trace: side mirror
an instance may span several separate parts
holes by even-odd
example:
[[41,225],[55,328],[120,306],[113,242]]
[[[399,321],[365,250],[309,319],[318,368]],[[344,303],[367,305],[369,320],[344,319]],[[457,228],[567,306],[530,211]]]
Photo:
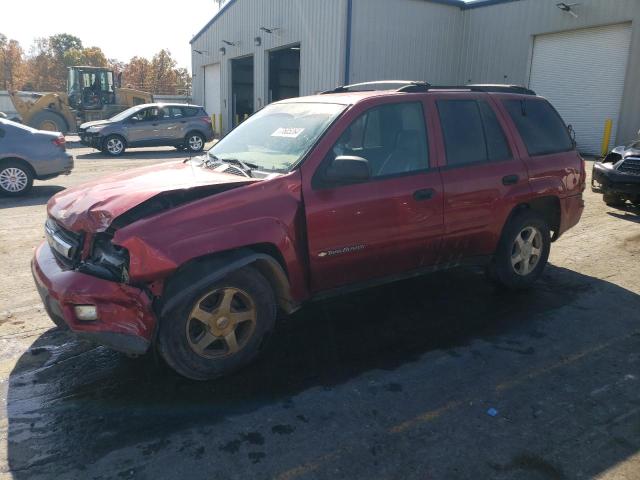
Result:
[[567,127],[568,132],[572,142],[574,149],[577,145],[576,140],[575,141],[576,136],[575,131],[572,125],[570,123]]
[[368,161],[362,157],[354,156],[337,156],[326,170],[324,176],[324,180],[329,183],[346,184],[363,182],[369,180],[371,176]]

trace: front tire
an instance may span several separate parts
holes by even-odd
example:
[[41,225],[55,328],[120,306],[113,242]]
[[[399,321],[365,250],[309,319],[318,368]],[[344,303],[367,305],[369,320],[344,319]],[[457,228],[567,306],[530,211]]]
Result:
[[102,151],[106,153],[111,156],[119,156],[123,154],[126,148],[126,144],[125,139],[118,135],[109,135],[104,139],[103,144]]
[[499,285],[510,290],[521,290],[529,288],[541,275],[548,260],[550,249],[551,239],[549,226],[539,214],[528,210],[518,214],[512,218],[506,226],[493,259],[488,268],[489,277]]
[[186,149],[191,152],[199,152],[203,150],[205,143],[205,139],[203,135],[197,132],[191,132],[186,136],[185,141]]
[[619,195],[611,194],[604,194],[603,196],[603,200],[606,204],[607,205],[611,207],[619,207],[623,206],[626,202],[624,198],[620,197]]
[[[250,267],[244,267],[211,284],[196,291],[161,317],[158,338],[158,349],[165,361],[179,374],[194,380],[210,380],[230,373],[249,363],[260,352],[264,342],[275,325],[276,305],[274,293],[268,281],[256,270]],[[187,287],[200,279],[197,278],[178,279]]]
[[17,196],[27,194],[32,188],[34,178],[31,169],[22,162],[13,160],[0,162],[0,193],[7,196]]

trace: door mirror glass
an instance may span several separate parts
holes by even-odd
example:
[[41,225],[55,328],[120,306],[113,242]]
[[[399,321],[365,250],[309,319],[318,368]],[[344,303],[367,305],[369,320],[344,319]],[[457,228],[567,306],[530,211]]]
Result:
[[364,182],[369,180],[371,175],[368,161],[362,157],[354,156],[338,156],[331,163],[326,170],[324,176],[326,181],[333,184],[354,183]]

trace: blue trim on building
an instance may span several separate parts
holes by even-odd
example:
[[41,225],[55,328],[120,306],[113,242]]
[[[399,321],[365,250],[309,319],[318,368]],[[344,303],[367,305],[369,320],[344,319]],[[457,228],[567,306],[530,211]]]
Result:
[[[500,4],[513,2],[521,0],[478,0],[474,2],[468,3],[462,0],[425,0],[435,3],[453,6],[465,10]],[[229,0],[214,16],[189,42],[191,45],[196,40],[233,4],[238,0]],[[348,0],[348,6],[347,13],[348,17],[347,31],[348,29],[347,44],[347,55],[350,55],[350,42],[351,22],[352,0]],[[348,66],[345,70],[345,85],[348,81]]]
[[352,20],[353,0],[347,0],[347,15],[346,40],[345,57],[344,80],[344,85],[348,85],[350,81],[350,61],[351,51],[352,29]]

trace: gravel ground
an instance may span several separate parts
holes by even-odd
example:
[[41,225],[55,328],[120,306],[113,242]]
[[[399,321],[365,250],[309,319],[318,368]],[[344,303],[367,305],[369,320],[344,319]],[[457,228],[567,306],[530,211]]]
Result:
[[72,175],[37,184],[30,196],[17,200],[0,199],[0,397],[0,478],[279,479],[575,479],[640,479],[640,211],[611,209],[588,190],[582,222],[553,245],[548,269],[534,291],[510,295],[494,290],[477,270],[454,270],[308,306],[279,324],[272,346],[258,362],[231,377],[208,383],[190,382],[172,373],[151,355],[134,360],[53,329],[40,304],[28,267],[34,248],[42,239],[46,200],[60,189],[119,170],[184,157],[171,149],[143,150],[114,161],[88,149],[73,149],[77,166]]

